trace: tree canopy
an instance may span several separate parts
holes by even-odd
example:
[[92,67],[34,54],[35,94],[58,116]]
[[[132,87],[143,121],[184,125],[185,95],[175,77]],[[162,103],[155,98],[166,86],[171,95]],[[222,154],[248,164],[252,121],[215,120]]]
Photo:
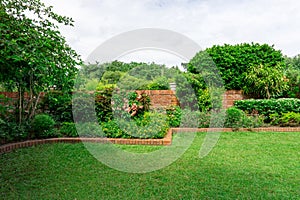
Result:
[[53,12],[51,6],[47,6],[39,0],[1,0],[0,7],[0,81],[6,88],[17,89],[20,95],[19,110],[23,110],[23,96],[24,92],[29,92],[31,98],[27,106],[28,111],[34,110],[34,106],[33,99],[37,99],[36,97],[39,92],[47,90],[55,85],[58,89],[65,90],[72,88],[73,81],[77,71],[76,65],[80,65],[81,61],[79,55],[67,44],[65,39],[61,34],[57,25],[61,24],[73,26],[73,21],[71,18],[59,15]]
[[187,70],[193,73],[197,73],[202,72],[205,68],[209,68],[214,64],[219,71],[211,74],[219,73],[224,81],[224,85],[226,89],[243,89],[244,85],[245,73],[251,66],[268,65],[270,68],[278,66],[284,66],[284,58],[280,50],[275,50],[273,46],[270,46],[266,44],[250,43],[252,44],[245,43],[241,44],[233,45],[226,44],[222,45],[215,45],[212,47],[199,52],[194,56],[186,66]]

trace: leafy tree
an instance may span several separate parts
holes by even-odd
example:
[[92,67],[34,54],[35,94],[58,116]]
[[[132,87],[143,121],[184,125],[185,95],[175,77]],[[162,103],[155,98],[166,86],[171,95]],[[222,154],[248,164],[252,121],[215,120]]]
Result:
[[300,98],[300,54],[296,56],[291,58],[289,57],[285,57],[286,67],[284,72],[287,80],[288,80],[289,89],[284,96],[294,98]]
[[286,69],[293,68],[291,69],[296,69],[300,70],[300,54],[298,55],[297,55],[293,57],[289,57],[285,56]]
[[[18,109],[18,121],[21,123],[23,117],[30,118],[34,116],[36,107],[39,100],[40,92],[48,90],[51,86],[61,90],[69,90],[72,86],[73,80],[77,70],[76,65],[80,64],[80,59],[76,52],[68,46],[65,39],[59,31],[58,26],[60,24],[73,26],[73,19],[56,14],[52,10],[52,6],[48,7],[39,0],[0,0],[0,7],[0,82],[4,83],[5,87],[9,89],[15,89],[19,92]],[[29,99],[26,105],[23,97],[26,91],[29,95]]]
[[[274,67],[278,65],[284,65],[284,59],[282,54],[280,50],[275,50],[273,46],[270,46],[266,44],[250,43],[252,44],[243,43],[245,44],[241,44],[233,45],[225,44],[221,46],[217,45],[199,52],[191,59],[189,63],[185,65],[186,69],[190,72],[195,73],[200,73],[204,76],[206,76],[206,81],[211,78],[211,82],[219,81],[215,78],[215,74],[219,74],[222,78],[226,89],[244,89],[244,79],[246,74],[244,72],[248,70],[249,67],[253,66],[266,65],[270,67]],[[214,70],[217,69],[218,71]]]
[[282,66],[268,67],[270,66],[259,64],[261,65],[255,66],[251,66],[245,74],[245,81],[244,92],[253,96],[253,97],[260,98],[265,98],[269,99],[272,97],[277,97],[279,96],[288,88],[287,83],[284,79],[283,71],[282,70]]

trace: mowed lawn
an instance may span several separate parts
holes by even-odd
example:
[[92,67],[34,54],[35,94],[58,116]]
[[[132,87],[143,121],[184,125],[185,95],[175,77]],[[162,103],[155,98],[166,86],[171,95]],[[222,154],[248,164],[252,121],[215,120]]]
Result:
[[[138,174],[121,172],[110,168],[95,159],[81,143],[75,144],[52,144],[20,149],[10,153],[0,155],[0,199],[104,199],[209,199],[300,199],[300,133],[273,133],[234,132],[230,133],[222,133],[218,143],[210,154],[201,160],[198,154],[206,133],[198,133],[192,146],[175,162],[163,169],[148,173]],[[121,146],[121,148],[131,151],[145,152],[155,150],[161,147],[137,146]]]

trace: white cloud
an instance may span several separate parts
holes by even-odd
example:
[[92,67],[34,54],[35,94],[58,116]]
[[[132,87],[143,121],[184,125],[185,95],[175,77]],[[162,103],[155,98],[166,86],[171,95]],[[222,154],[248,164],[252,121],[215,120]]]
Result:
[[81,54],[84,59],[99,45],[106,40],[120,33],[140,28],[161,28],[173,30],[189,37],[204,48],[209,47],[215,44],[222,44],[226,43],[235,44],[245,42],[256,42],[274,44],[276,49],[282,50],[283,54],[293,56],[300,53],[300,27],[299,23],[300,19],[300,2],[296,0],[282,1],[284,0],[257,0],[249,1],[231,0],[227,1],[217,0],[143,0],[48,0],[43,0],[46,4],[54,6],[54,12],[72,17],[75,21],[75,28],[69,28],[61,27],[62,34],[66,36],[67,40],[74,49]]

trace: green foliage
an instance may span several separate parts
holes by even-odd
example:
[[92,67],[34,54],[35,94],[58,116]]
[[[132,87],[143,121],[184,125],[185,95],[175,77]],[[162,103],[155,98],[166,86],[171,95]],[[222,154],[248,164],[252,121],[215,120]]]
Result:
[[145,112],[143,116],[139,118],[135,118],[130,120],[118,119],[105,122],[101,123],[101,127],[104,132],[106,137],[111,138],[145,138],[143,139],[150,138],[163,138],[165,135],[169,127],[165,115],[157,113]]
[[[1,0],[0,3],[0,36],[0,43],[2,47],[0,50],[0,82],[5,84],[5,87],[10,89],[17,88],[19,93],[20,105],[16,105],[19,109],[18,120],[20,124],[24,118],[31,119],[35,113],[36,103],[39,100],[38,95],[41,91],[46,91],[51,87],[55,87],[60,90],[69,90],[72,88],[73,80],[77,72],[76,65],[80,64],[81,60],[74,50],[68,46],[65,39],[58,30],[58,25],[73,25],[73,20],[67,17],[58,15],[52,11],[52,7],[48,7],[38,0]],[[24,92],[29,92],[29,102],[25,109],[24,100]]]
[[291,58],[286,56],[285,57],[286,68],[296,69],[300,70],[300,54],[298,55],[297,55]]
[[261,117],[257,116],[248,116],[241,110],[235,107],[231,107],[226,110],[226,119],[224,125],[224,127],[233,128],[254,128],[259,127],[263,125],[263,120]]
[[61,126],[59,132],[60,130],[60,134],[64,135],[62,136],[71,137],[76,137],[78,136],[76,128],[75,123],[71,122],[63,122]]
[[176,94],[180,101],[181,107],[185,109],[198,110],[202,112],[207,112],[211,110],[211,109],[218,110],[222,108],[222,97],[223,91],[222,87],[217,87],[211,84],[210,88],[208,85],[211,82],[206,83],[202,75],[200,74],[195,74],[187,72],[181,75],[175,76],[176,88]]
[[93,91],[97,88],[99,83],[98,79],[94,78],[92,79],[91,79],[87,81],[86,82],[83,88],[81,88],[81,90],[92,91]]
[[102,82],[106,84],[117,84],[118,82],[122,77],[122,75],[123,77],[125,73],[120,71],[106,71],[103,75],[101,79],[101,83]]
[[270,99],[271,97],[275,98],[281,95],[284,91],[288,89],[288,85],[284,79],[282,68],[283,67],[278,65],[270,67],[269,66],[260,64],[261,65],[255,66],[250,66],[246,72],[245,73],[245,78],[244,80],[245,84],[243,88],[245,94],[249,95],[256,98],[266,98]]
[[[128,112],[132,114],[130,115],[133,117],[139,117],[144,115],[144,113],[149,111],[150,109],[150,98],[146,93],[142,92],[139,94],[136,92],[129,92],[128,95],[128,100],[129,108],[131,108]],[[132,110],[133,105],[134,106],[135,104],[137,108],[136,110]],[[137,113],[133,115],[132,111],[135,112]]]
[[112,118],[112,108],[111,101],[114,89],[110,87],[108,87],[104,89],[99,91],[95,94],[95,109],[97,117],[99,122],[102,121],[106,121]]
[[141,79],[152,81],[159,77],[165,77],[168,79],[173,78],[177,71],[173,69],[169,69],[164,65],[160,65],[155,63],[145,64],[145,63],[137,66],[129,71],[128,72],[129,75]]
[[226,110],[226,116],[225,127],[237,128],[242,127],[243,127],[244,122],[246,115],[243,111],[234,107],[231,107]]
[[146,90],[148,85],[151,82],[149,81],[141,78],[137,78],[128,74],[125,74],[120,80],[117,85],[117,87],[123,90]]
[[147,85],[147,89],[150,90],[170,90],[170,85],[167,78],[162,76],[156,78]]
[[109,120],[109,121],[101,123],[101,128],[107,138],[130,138],[130,136],[120,129],[118,124],[117,122],[113,120]]
[[264,115],[265,117],[265,122],[270,122],[270,115],[273,114],[277,113],[278,114],[291,112],[300,113],[300,99],[287,98],[287,99],[283,98],[284,99],[259,99],[253,100],[255,99],[241,100],[237,101],[234,103],[235,107],[240,109],[248,113],[249,114],[255,114]]
[[37,138],[46,138],[58,136],[54,128],[55,122],[52,118],[52,117],[46,114],[39,114],[35,116],[31,123],[32,130],[34,131],[34,136]]
[[285,73],[289,90],[285,91],[285,96],[291,98],[300,98],[300,69],[299,69],[290,68],[286,70]]
[[286,57],[285,58],[286,66],[285,71],[285,75],[288,82],[289,90],[287,91],[286,92],[284,96],[286,97],[293,98],[300,98],[300,54],[292,58]]
[[171,106],[167,108],[166,109],[166,113],[168,122],[171,127],[179,127],[181,122],[181,116],[182,112],[180,107],[178,106]]
[[101,130],[100,125],[96,122],[84,122],[82,123],[76,123],[76,128],[77,132],[80,137],[103,137],[104,135],[102,131]]
[[[181,88],[180,89],[184,91],[185,90],[191,90],[190,92],[194,92],[195,95],[197,99],[197,106],[201,112],[204,112],[210,110],[212,107],[211,96],[208,88],[207,85],[204,80],[202,75],[200,74],[195,74],[187,72],[188,73],[184,73],[184,77],[186,78],[187,84],[189,84],[189,86],[185,86],[181,84],[179,84]],[[189,107],[192,108],[193,108],[193,106]],[[192,100],[191,98],[190,101]]]
[[282,114],[275,113],[270,115],[271,120],[271,124],[273,125],[277,125],[287,127],[287,126],[291,127],[296,126],[300,126],[300,113],[290,112],[286,113],[282,113]]
[[184,109],[199,110],[198,105],[197,97],[194,90],[191,85],[185,77],[181,75],[179,75],[175,77],[176,87],[176,95],[180,103],[181,108]]
[[4,95],[0,94],[0,119],[6,119],[6,120],[10,118],[11,118],[11,112],[9,112],[15,108],[9,103],[13,100],[9,98],[8,98]]
[[138,118],[130,119],[132,120],[117,119],[116,121],[118,125],[119,128],[125,133],[120,137],[127,138],[163,138],[168,130],[169,126],[166,116],[163,114],[155,112],[145,112],[143,116]]
[[43,100],[40,105],[44,113],[51,115],[54,120],[58,123],[68,122],[72,122],[73,121],[72,108],[72,95],[73,94],[60,91],[49,91],[43,98]]
[[30,138],[29,129],[29,124],[24,122],[21,124],[14,122],[7,121],[0,119],[0,144],[3,144],[11,142],[20,141],[25,140]]
[[207,127],[209,126],[209,122],[210,118],[205,113],[198,111],[193,111],[189,109],[183,109],[182,112],[181,116],[181,120],[180,127],[194,128],[198,128],[198,127],[202,128]]
[[[203,74],[205,80],[211,80],[219,85],[220,85],[218,78],[216,78],[216,74],[220,75],[224,81],[224,85],[226,89],[241,89],[245,86],[244,83],[244,78],[245,74],[244,72],[248,70],[248,67],[253,66],[266,65],[270,67],[274,67],[278,65],[284,65],[284,61],[283,56],[281,52],[266,44],[261,44],[253,43],[249,44],[246,43],[242,44],[232,45],[226,44],[222,46],[216,45],[203,51],[198,52],[190,61],[186,66],[188,71],[197,74]],[[218,71],[213,70],[215,65]]]

